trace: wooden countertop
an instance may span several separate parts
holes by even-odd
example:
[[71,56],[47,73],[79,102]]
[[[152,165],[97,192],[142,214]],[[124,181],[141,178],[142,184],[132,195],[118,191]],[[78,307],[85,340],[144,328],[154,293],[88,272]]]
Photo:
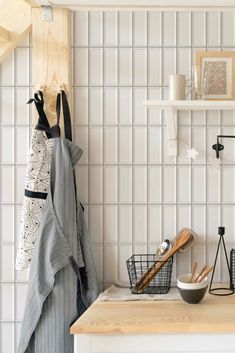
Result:
[[70,334],[79,334],[83,333],[90,334],[118,334],[155,333],[161,334],[168,333],[235,333],[235,295],[220,297],[207,294],[203,301],[199,304],[188,304],[182,301],[149,301],[115,302],[95,302],[71,327]]

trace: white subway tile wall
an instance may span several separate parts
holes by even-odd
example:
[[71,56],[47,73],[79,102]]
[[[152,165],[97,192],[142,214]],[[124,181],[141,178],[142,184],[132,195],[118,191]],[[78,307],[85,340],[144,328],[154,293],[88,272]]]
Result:
[[[153,252],[163,238],[171,238],[183,227],[192,227],[199,236],[196,244],[188,253],[175,257],[173,281],[179,273],[189,271],[193,260],[203,263],[213,263],[218,239],[217,227],[223,224],[226,228],[226,239],[229,249],[235,246],[235,190],[234,186],[235,170],[235,142],[226,139],[222,165],[218,168],[211,165],[216,156],[211,148],[218,133],[235,134],[235,116],[233,112],[180,112],[178,132],[179,138],[179,155],[175,158],[169,157],[167,147],[167,134],[163,112],[145,110],[142,103],[144,99],[163,99],[168,97],[168,73],[184,73],[191,80],[195,50],[235,50],[235,12],[134,12],[128,11],[84,12],[72,14],[73,50],[74,140],[83,148],[84,153],[77,168],[78,193],[85,209],[99,280],[105,286],[116,281],[128,281],[125,261],[135,252]],[[24,184],[24,176],[29,139],[33,125],[32,110],[26,103],[32,92],[32,50],[29,37],[0,65],[0,325],[0,353],[14,353],[16,349],[24,307],[27,284],[27,275],[14,270],[15,253]],[[216,280],[226,280],[226,265],[221,257],[216,274]],[[193,146],[200,152],[196,160],[189,160],[186,150]]]

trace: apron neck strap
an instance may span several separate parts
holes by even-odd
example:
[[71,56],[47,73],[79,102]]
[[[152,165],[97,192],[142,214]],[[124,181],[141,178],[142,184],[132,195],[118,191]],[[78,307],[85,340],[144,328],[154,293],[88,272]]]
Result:
[[66,95],[62,89],[61,93],[58,93],[56,101],[56,106],[57,124],[51,127],[46,116],[44,109],[44,102],[43,93],[40,91],[34,94],[34,98],[31,99],[27,102],[30,104],[34,102],[39,115],[38,122],[36,128],[40,130],[44,130],[49,138],[54,137],[60,137],[60,126],[61,104],[62,106],[64,121],[65,138],[66,138],[72,141],[72,134],[71,119],[69,107]]
[[40,127],[40,126],[44,126],[47,131],[46,133],[49,139],[50,138],[52,137],[50,131],[49,133],[50,126],[44,110],[44,101],[43,94],[40,90],[39,92],[34,94],[34,98],[32,98],[26,103],[28,104],[32,104],[30,103],[34,102],[39,115],[37,126]]
[[62,105],[64,121],[64,124],[65,138],[70,139],[68,140],[72,141],[72,134],[71,119],[69,107],[66,95],[64,91],[62,89],[61,93],[58,93],[56,101],[56,106],[57,122],[57,126],[59,126],[60,122],[61,109],[61,105]]

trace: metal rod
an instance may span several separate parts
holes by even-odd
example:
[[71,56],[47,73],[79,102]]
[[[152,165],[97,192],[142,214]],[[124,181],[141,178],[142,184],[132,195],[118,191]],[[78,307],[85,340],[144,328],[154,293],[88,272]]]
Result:
[[217,141],[218,139],[219,138],[235,138],[235,135],[217,135]]

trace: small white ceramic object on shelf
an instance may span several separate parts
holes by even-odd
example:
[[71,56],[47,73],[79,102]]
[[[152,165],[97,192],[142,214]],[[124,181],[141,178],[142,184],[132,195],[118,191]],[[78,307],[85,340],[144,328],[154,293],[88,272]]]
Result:
[[185,100],[186,98],[189,94],[192,91],[193,87],[186,90],[186,83],[188,82],[192,82],[191,80],[187,80],[184,74],[172,74],[170,75],[169,76],[169,100],[173,101],[178,100]]

